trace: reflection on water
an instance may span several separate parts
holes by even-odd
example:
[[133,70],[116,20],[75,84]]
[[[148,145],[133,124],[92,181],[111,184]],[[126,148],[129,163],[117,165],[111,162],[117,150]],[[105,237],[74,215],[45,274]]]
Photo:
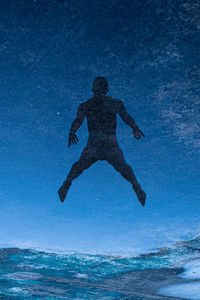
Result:
[[[35,299],[44,297],[50,299],[153,299],[168,299],[168,295],[175,299],[176,293],[169,292],[170,288],[161,290],[167,296],[158,295],[159,288],[165,287],[176,283],[179,287],[186,282],[188,283],[187,274],[191,275],[191,266],[199,260],[200,239],[198,238],[189,242],[180,243],[171,248],[162,248],[157,253],[153,253],[142,255],[135,257],[119,257],[99,255],[81,254],[66,254],[48,253],[35,250],[12,248],[0,249],[0,293],[2,297],[9,297],[9,299]],[[198,277],[199,268],[195,268],[196,275],[192,280]],[[188,271],[184,272],[183,266],[188,266]]]

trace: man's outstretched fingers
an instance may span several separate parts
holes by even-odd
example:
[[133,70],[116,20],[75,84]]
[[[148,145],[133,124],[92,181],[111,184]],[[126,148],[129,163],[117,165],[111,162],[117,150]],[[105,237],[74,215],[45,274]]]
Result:
[[75,133],[73,134],[74,133],[70,133],[68,141],[68,148],[69,146],[70,148],[71,144],[77,144],[78,140],[78,139]]
[[77,144],[78,140],[77,136],[76,138],[75,136],[74,139],[75,144]]

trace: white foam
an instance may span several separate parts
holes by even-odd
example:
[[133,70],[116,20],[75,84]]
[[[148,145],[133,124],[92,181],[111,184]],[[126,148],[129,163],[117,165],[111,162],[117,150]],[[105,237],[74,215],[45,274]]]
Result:
[[194,260],[186,264],[186,266],[184,267],[186,271],[181,274],[180,276],[185,279],[200,279],[200,261],[199,259],[195,259],[197,260]]
[[9,291],[17,293],[24,291],[20,288],[18,287],[14,287],[9,289],[11,290]]
[[87,274],[83,274],[79,273],[74,277],[81,278],[88,278],[88,275]]
[[17,287],[13,287],[9,289],[9,292],[13,293],[20,294],[28,295],[28,292],[23,288]]
[[41,279],[43,276],[37,273],[29,272],[13,272],[15,273],[5,274],[4,276],[13,280],[19,280],[17,281],[23,280],[21,281],[30,280],[34,280]]
[[182,274],[178,275],[182,278],[190,280],[197,280],[199,281],[172,285],[159,289],[158,293],[162,294],[166,296],[170,296],[181,297],[185,299],[196,300],[200,300],[200,281],[197,279],[200,279],[200,260],[198,259],[194,259],[186,264],[184,267],[185,271]]
[[166,287],[159,289],[158,294],[161,294],[167,296],[181,297],[185,299],[196,300],[200,300],[200,282],[194,282],[192,283],[188,283],[171,285]]
[[24,267],[22,268],[27,267],[33,269],[42,269],[46,268],[51,269],[56,269],[56,270],[59,268],[52,267],[44,264],[40,264],[36,265],[35,263],[35,265],[31,264],[21,263],[17,265],[20,267]]

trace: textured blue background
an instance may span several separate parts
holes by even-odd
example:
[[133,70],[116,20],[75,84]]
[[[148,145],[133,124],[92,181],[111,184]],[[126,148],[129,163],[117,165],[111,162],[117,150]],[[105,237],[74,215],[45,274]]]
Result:
[[[74,249],[85,252],[92,251],[103,253],[130,253],[141,252],[182,239],[189,239],[199,234],[200,192],[199,186],[200,122],[199,53],[200,21],[198,13],[199,5],[198,0],[138,1],[110,1],[106,3],[97,0],[89,1],[44,1],[2,0],[0,6],[0,95],[1,111],[0,138],[1,142],[0,191],[0,243],[8,243],[21,246],[51,248]],[[132,167],[147,194],[147,204],[144,208],[140,206],[130,185],[105,162],[97,162],[73,183],[65,203],[60,203],[57,194],[57,190],[67,174],[73,162],[77,160],[87,140],[87,128],[85,122],[78,132],[79,142],[75,147],[67,148],[68,131],[76,113],[78,105],[92,96],[91,88],[93,80],[97,76],[105,76],[109,83],[109,95],[122,100],[128,110],[147,137],[137,142],[133,137],[131,131],[119,118],[117,136],[127,161]]]

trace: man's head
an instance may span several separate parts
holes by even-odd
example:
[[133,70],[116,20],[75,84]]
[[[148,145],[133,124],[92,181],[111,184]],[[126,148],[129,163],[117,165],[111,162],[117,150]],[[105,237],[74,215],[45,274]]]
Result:
[[108,83],[106,79],[102,77],[98,77],[94,79],[92,90],[96,96],[105,96],[107,94],[108,90]]

